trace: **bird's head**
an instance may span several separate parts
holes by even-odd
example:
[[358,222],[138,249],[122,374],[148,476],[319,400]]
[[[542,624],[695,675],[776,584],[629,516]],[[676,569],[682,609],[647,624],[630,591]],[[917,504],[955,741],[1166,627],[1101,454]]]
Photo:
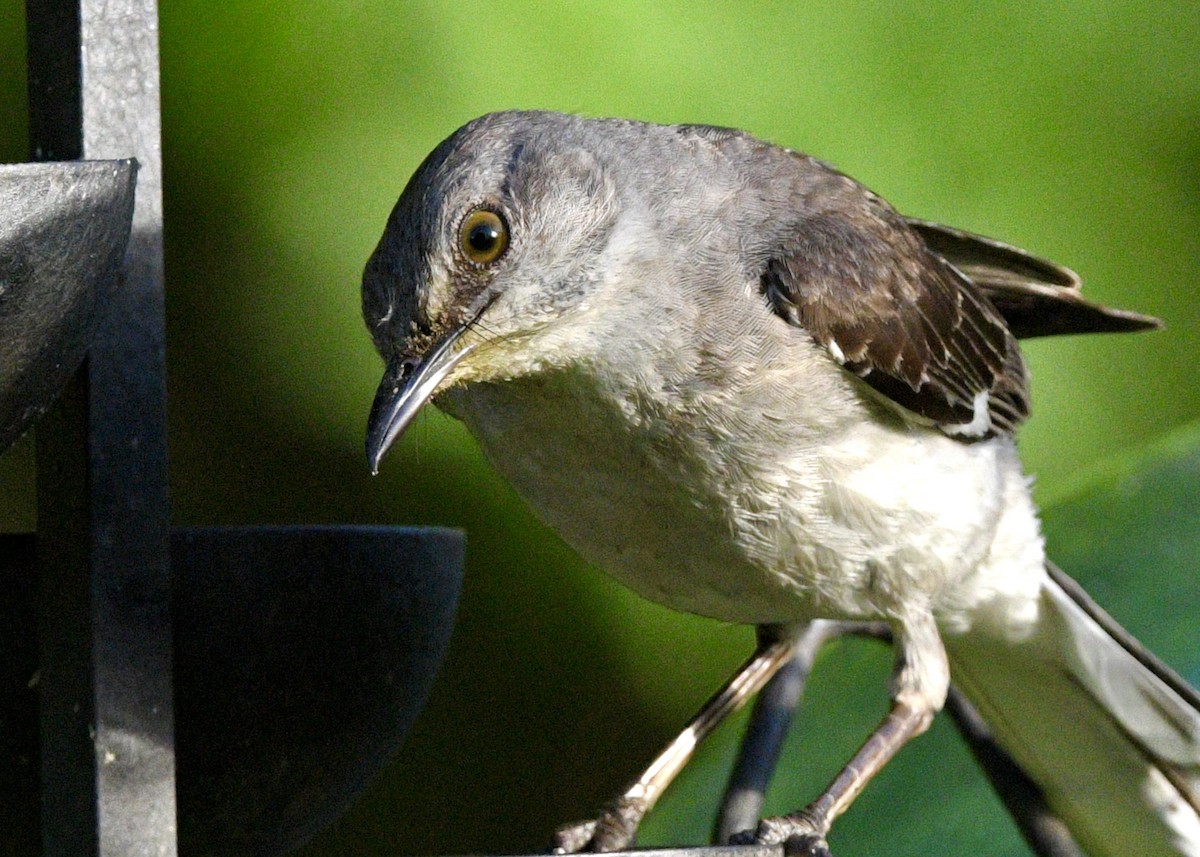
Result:
[[487,115],[464,126],[433,151],[410,180],[392,212],[383,235],[363,273],[363,316],[387,368],[371,409],[367,441],[368,460],[374,473],[385,453],[424,404],[442,389],[458,383],[493,380],[520,375],[553,358],[562,338],[542,335],[549,329],[561,331],[563,317],[582,311],[603,267],[600,263],[618,212],[615,189],[593,147],[588,147],[586,127],[578,117],[536,113],[504,113]]

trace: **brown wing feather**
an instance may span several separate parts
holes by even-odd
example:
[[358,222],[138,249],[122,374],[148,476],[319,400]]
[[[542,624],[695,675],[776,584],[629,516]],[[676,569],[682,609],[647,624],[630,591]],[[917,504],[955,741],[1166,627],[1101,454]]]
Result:
[[1010,330],[1019,338],[1075,333],[1136,331],[1162,327],[1160,320],[1142,314],[1105,307],[1086,300],[1080,293],[1081,280],[1076,273],[1067,268],[1002,242],[928,221],[906,218],[906,222],[918,233],[928,248],[953,266],[974,283],[1003,316]]
[[[952,432],[971,439],[995,432],[1011,432],[1030,412],[1024,365],[1013,338],[999,313],[971,282],[929,249],[915,231],[885,202],[842,175],[810,161],[812,168],[827,171],[809,184],[800,229],[767,266],[762,278],[763,290],[777,313],[808,331],[831,354],[883,396]],[[980,423],[976,406],[986,402],[989,424]]]
[[762,290],[777,314],[806,330],[836,358],[884,397],[956,434],[977,421],[976,401],[985,401],[990,425],[970,438],[997,432],[1010,433],[1029,416],[1028,378],[1016,339],[1063,333],[1134,331],[1162,326],[1158,319],[1094,304],[1081,296],[1079,277],[1071,270],[998,241],[930,222],[905,217],[858,183],[819,160],[758,141],[743,132],[708,126],[683,126],[680,134],[700,137],[745,157],[747,145],[756,156],[773,159],[786,152],[795,185],[797,228],[766,265],[761,277]]

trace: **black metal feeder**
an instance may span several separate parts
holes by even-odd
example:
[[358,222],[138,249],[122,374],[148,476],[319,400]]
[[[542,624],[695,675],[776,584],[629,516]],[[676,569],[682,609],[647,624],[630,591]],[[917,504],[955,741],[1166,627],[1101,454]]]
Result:
[[106,305],[115,286],[129,235],[133,211],[136,166],[131,160],[0,165],[0,299],[0,453],[7,449],[52,403],[79,366],[96,329],[97,307]]
[[464,536],[451,530],[350,526],[171,529],[167,493],[157,15],[153,0],[27,0],[31,147],[36,163],[0,167],[0,454],[37,423],[38,533],[0,536],[0,737],[0,854],[18,855],[275,855],[297,847],[334,819],[398,747],[425,700],[448,640],[461,582]]
[[[182,529],[172,534],[175,716],[179,853],[193,855],[266,855],[287,853],[331,823],[397,750],[424,703],[449,638],[461,580],[463,539],[456,531],[389,527],[249,527]],[[9,595],[0,604],[0,645],[10,656],[0,663],[0,787],[9,798],[0,812],[0,854],[38,854],[37,683],[35,535],[0,537],[0,586]],[[164,737],[137,730],[137,710],[115,712],[124,725],[125,742],[170,752]],[[136,787],[123,795],[124,812],[136,815],[141,811]]]
[[396,751],[424,703],[449,638],[461,581],[463,539],[455,531],[388,527],[263,527],[177,530],[172,539],[174,598],[179,834],[181,853],[212,855],[278,854],[303,843],[335,819]]

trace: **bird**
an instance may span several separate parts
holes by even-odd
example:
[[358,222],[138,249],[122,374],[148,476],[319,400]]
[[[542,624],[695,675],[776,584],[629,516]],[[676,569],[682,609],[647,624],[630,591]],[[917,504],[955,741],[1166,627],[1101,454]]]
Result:
[[[1148,330],[1158,320],[1090,302],[1075,272],[1000,241],[901,214],[862,184],[817,158],[721,126],[658,124],[539,111],[503,111],[468,121],[432,151],[406,184],[362,273],[363,317],[385,369],[369,414],[366,448],[371,472],[425,404],[432,402],[465,424],[487,458],[539,516],[582,556],[642,596],[677,610],[769,630],[758,652],[821,621],[883,622],[894,646],[887,715],[825,792],[802,810],[761,821],[750,840],[826,855],[828,830],[872,777],[943,708],[952,679],[1087,853],[1095,855],[1200,855],[1200,697],[1051,564],[1013,435],[1030,414],[1029,376],[1017,340],[1044,335]],[[615,850],[630,844],[642,809],[618,806],[557,838],[558,851]]]

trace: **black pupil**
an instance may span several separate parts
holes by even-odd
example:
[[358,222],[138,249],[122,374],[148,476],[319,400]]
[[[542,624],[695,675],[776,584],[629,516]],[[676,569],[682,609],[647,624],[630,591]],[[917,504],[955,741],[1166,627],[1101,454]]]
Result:
[[489,223],[480,223],[471,228],[468,238],[468,242],[473,249],[481,253],[487,253],[494,249],[500,238],[499,230],[493,225]]

